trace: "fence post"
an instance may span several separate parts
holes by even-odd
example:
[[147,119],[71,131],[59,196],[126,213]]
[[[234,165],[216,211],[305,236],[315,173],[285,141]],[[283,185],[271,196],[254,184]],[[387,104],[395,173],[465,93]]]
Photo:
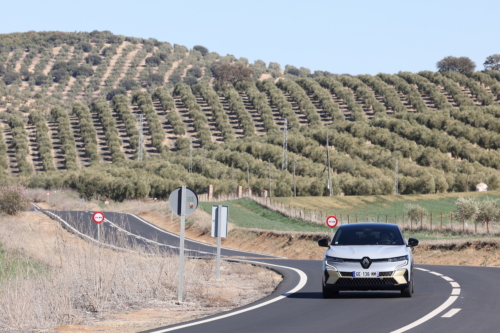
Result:
[[443,215],[441,211],[441,216],[440,227],[440,231],[442,231],[442,219]]
[[347,216],[347,223],[350,224],[350,222],[349,213]]
[[450,211],[450,227],[451,231],[453,231],[452,220],[452,214]]
[[394,215],[394,224],[398,223],[397,222],[396,219],[396,215]]
[[386,213],[386,223],[388,223],[388,215]]
[[404,230],[404,228],[405,220],[404,215],[403,213],[402,218],[402,224]]
[[465,221],[463,213],[462,215],[463,229],[463,233],[465,230]]
[[432,232],[432,211],[430,214],[430,229]]
[[356,223],[358,223],[357,215],[355,215]]
[[474,221],[475,229],[475,234],[477,234],[477,220]]
[[421,219],[421,228],[419,229],[423,230],[423,214],[422,211],[420,215]]
[[487,230],[487,234],[489,234],[489,218],[490,217],[486,216],[486,222]]
[[413,230],[413,222],[411,214],[410,217],[410,230]]

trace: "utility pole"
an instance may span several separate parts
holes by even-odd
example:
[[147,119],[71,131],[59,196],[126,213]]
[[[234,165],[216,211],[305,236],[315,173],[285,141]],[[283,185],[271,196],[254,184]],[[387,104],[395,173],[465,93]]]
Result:
[[288,127],[287,118],[284,119],[283,139],[283,144],[282,163],[282,171],[288,168],[288,153],[287,146],[288,136],[287,131]]
[[192,173],[192,167],[193,163],[192,159],[193,147],[193,137],[190,137],[190,152],[189,163],[188,172],[191,173]]
[[470,151],[468,151],[467,169],[466,188],[466,192],[470,191],[469,190],[469,171],[470,155]]
[[293,157],[293,176],[294,192],[294,197],[296,197],[296,165],[295,154]]
[[140,114],[139,117],[139,126],[138,153],[138,161],[143,161],[143,114]]
[[270,199],[272,197],[271,186],[271,174],[270,161],[268,158],[268,167],[269,183],[269,195]]
[[333,196],[333,191],[331,177],[330,159],[329,146],[328,130],[327,129],[326,136],[326,145],[327,159],[328,177],[328,183],[329,195],[332,196]]
[[248,162],[246,163],[247,169],[247,174],[248,188],[248,192],[250,195],[250,181],[249,170],[249,166]]
[[395,176],[394,191],[394,195],[398,195],[398,159],[396,159],[395,164]]

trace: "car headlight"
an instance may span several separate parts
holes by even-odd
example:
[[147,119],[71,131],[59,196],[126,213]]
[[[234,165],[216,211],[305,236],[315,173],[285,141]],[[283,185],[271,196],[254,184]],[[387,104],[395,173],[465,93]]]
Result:
[[340,258],[332,257],[327,256],[325,261],[327,266],[335,267],[334,265],[338,263],[343,263],[344,261],[344,260]]
[[389,262],[393,262],[404,261],[409,259],[408,255],[404,256],[402,256],[393,258],[389,258],[388,261]]

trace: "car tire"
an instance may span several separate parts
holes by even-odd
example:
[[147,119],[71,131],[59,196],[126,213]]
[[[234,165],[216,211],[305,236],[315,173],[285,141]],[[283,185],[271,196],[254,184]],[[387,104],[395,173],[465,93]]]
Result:
[[322,292],[323,298],[328,299],[336,297],[339,293],[339,291],[338,290],[328,289],[330,288],[325,288],[325,286],[322,286]]
[[412,297],[412,296],[414,292],[414,283],[413,278],[410,282],[409,286],[402,290],[401,291],[401,296],[404,297]]

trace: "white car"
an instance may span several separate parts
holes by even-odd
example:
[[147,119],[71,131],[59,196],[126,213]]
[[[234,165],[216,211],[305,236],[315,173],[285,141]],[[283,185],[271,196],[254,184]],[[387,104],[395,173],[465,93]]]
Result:
[[318,241],[318,246],[329,247],[324,256],[323,267],[322,289],[324,298],[332,298],[342,290],[400,290],[403,297],[411,297],[414,290],[413,263],[412,248],[418,245],[418,240],[411,238],[406,242],[398,225],[382,223],[358,223],[354,224],[341,225],[336,232],[330,244],[327,238]]

